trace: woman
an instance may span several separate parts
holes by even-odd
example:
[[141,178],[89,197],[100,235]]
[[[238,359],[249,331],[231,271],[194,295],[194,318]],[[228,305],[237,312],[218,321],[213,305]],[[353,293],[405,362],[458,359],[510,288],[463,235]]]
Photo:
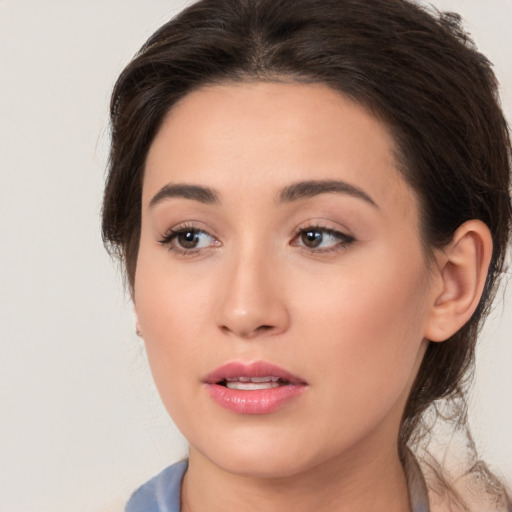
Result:
[[103,237],[124,262],[137,316],[137,331],[144,340],[156,386],[169,413],[189,442],[189,459],[167,469],[136,492],[127,506],[128,512],[162,510],[396,510],[510,510],[510,501],[504,488],[470,450],[464,476],[437,464],[426,425],[444,398],[456,429],[465,424],[464,393],[473,362],[477,333],[490,305],[503,264],[510,233],[510,145],[507,127],[498,104],[495,78],[486,59],[476,51],[453,15],[435,15],[405,0],[212,0],[195,3],[155,33],[119,77],[112,99],[112,150],[103,211]]

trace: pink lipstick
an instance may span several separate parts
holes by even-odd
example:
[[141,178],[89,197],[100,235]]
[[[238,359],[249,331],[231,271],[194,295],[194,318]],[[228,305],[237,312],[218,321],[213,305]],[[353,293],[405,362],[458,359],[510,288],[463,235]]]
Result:
[[304,380],[290,373],[275,365],[265,362],[257,362],[249,364],[238,362],[233,362],[223,365],[215,370],[204,379],[206,388],[213,400],[223,407],[234,412],[242,414],[266,414],[274,412],[283,407],[299,396],[306,388],[307,384]]

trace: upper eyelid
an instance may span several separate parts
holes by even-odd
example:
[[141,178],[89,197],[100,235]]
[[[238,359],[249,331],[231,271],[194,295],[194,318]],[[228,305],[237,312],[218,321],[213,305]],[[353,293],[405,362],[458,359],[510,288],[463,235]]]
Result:
[[337,222],[321,219],[316,220],[314,219],[310,219],[300,224],[295,228],[294,233],[296,234],[300,233],[309,229],[312,230],[327,231],[325,232],[338,233],[347,236],[354,237],[352,230],[347,227],[342,225]]
[[179,225],[170,228],[161,236],[164,238],[168,238],[175,237],[182,233],[189,231],[194,231],[198,233],[205,234],[215,240],[217,240],[217,237],[207,230],[205,229],[194,226],[182,225],[184,226]]
[[186,220],[188,221],[179,222],[171,226],[163,232],[165,237],[168,234],[177,233],[189,230],[194,230],[199,232],[203,232],[213,237],[216,236],[212,234],[212,230],[205,226],[203,222],[196,220]]
[[302,233],[309,231],[317,231],[325,233],[332,236],[338,236],[339,238],[343,238],[355,240],[355,237],[344,230],[330,228],[326,227],[314,226],[311,226],[297,229],[294,237],[295,238]]
[[341,228],[337,228],[326,226],[314,224],[309,224],[311,225],[306,225],[296,228],[295,232],[298,233],[305,231],[312,230],[328,232],[335,233],[345,234],[345,230]]

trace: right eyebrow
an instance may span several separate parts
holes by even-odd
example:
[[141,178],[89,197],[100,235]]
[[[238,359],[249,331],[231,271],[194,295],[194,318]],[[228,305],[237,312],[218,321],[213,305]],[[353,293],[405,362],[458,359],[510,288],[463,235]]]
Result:
[[208,204],[219,203],[219,196],[214,190],[208,187],[186,184],[168,184],[163,187],[154,195],[149,204],[150,209],[157,204],[169,198],[183,198],[197,201],[203,203]]

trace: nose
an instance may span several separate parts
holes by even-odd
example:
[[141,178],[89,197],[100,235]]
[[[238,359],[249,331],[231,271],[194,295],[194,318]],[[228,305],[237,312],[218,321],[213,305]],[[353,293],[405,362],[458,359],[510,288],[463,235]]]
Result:
[[219,327],[223,332],[245,339],[276,335],[284,332],[289,328],[290,317],[284,296],[284,291],[279,274],[279,269],[261,255],[253,254],[247,254],[236,258],[227,266],[222,279],[220,298],[217,308],[217,322]]

